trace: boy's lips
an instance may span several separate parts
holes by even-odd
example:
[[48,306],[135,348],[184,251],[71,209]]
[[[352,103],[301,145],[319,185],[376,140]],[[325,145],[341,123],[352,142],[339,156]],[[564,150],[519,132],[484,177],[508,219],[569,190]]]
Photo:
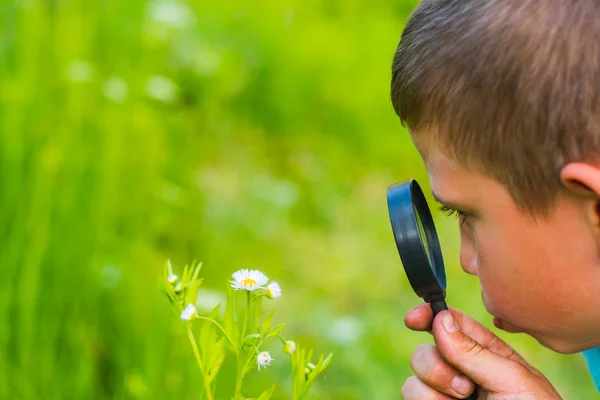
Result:
[[490,309],[489,304],[487,297],[483,291],[481,293],[482,299],[484,306],[488,312],[493,316],[493,323],[496,328],[503,330],[510,333],[520,333],[524,332],[524,330],[513,324],[494,315],[494,310]]
[[519,327],[497,317],[494,317],[493,322],[496,327],[497,328],[505,331],[511,333],[521,333],[522,331]]

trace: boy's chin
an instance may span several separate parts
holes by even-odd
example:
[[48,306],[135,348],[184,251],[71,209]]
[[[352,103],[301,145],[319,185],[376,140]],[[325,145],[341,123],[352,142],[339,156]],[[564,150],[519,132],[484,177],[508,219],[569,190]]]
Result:
[[533,337],[543,346],[558,353],[563,354],[570,354],[579,353],[587,349],[587,347],[582,345],[554,338],[549,338],[541,336],[535,335],[530,335]]
[[494,316],[493,324],[498,328],[509,333],[524,333],[534,338],[543,346],[560,354],[571,354],[578,353],[587,349],[587,347],[551,337],[549,337],[537,332],[528,332],[515,325]]

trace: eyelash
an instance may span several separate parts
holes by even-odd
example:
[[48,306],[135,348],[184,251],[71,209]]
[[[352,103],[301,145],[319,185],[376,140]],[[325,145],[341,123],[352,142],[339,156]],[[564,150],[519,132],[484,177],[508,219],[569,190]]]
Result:
[[439,208],[439,210],[446,214],[448,216],[457,218],[462,216],[463,218],[465,217],[464,213],[461,212],[457,210],[451,208],[445,205],[440,205]]

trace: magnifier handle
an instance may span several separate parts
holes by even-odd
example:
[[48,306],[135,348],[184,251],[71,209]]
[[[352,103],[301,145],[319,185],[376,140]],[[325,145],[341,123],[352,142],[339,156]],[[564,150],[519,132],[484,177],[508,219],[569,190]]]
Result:
[[[444,310],[448,310],[447,304],[446,303],[444,299],[443,298],[431,302],[430,305],[432,309],[433,313],[433,317],[437,316],[438,313]],[[471,395],[464,400],[477,400],[478,394],[478,389],[476,386],[475,390],[472,395]]]
[[430,305],[432,309],[433,313],[434,320],[438,313],[439,313],[444,310],[448,310],[447,304],[446,303],[444,299],[442,298],[443,299],[436,300],[431,302]]

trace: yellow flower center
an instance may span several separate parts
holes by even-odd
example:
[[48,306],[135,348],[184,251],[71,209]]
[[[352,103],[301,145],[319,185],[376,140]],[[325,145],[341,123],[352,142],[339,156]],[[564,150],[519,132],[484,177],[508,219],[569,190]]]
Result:
[[242,281],[243,286],[251,288],[258,283],[253,279],[247,278]]

